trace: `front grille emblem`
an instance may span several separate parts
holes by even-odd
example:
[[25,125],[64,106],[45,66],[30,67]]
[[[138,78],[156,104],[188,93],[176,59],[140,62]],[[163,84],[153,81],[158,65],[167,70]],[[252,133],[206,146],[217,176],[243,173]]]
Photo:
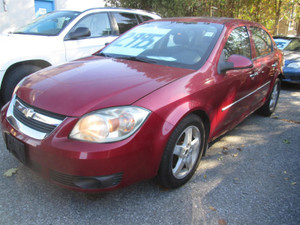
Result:
[[22,110],[22,112],[26,118],[31,118],[35,115],[35,111],[34,110],[29,108],[26,108]]
[[36,112],[35,113],[34,109],[27,107],[21,104],[20,103],[17,99],[15,105],[20,112],[27,118],[33,118],[35,116]]

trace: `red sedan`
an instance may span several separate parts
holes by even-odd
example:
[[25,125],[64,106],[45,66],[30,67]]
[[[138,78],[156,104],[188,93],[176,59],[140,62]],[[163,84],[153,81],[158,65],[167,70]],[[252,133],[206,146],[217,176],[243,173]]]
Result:
[[282,72],[282,54],[277,48],[267,30],[257,23],[235,19],[217,18],[176,18],[147,22],[132,29],[93,56],[68,63],[63,65],[42,70],[24,79],[19,83],[9,104],[4,106],[1,113],[1,119],[3,135],[8,150],[23,163],[47,178],[65,187],[76,190],[89,191],[111,190],[131,184],[140,180],[154,178],[160,184],[169,188],[176,188],[186,183],[193,175],[210,142],[235,126],[256,110],[267,116],[274,112],[280,92],[280,79]]

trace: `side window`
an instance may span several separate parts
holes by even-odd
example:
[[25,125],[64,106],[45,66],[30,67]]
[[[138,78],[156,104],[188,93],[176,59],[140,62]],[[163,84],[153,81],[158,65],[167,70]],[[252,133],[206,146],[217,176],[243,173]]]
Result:
[[246,27],[238,27],[233,30],[228,38],[228,39],[223,50],[223,53],[225,57],[225,60],[227,60],[231,55],[236,54],[244,56],[249,58],[250,60],[251,58],[251,47],[248,33]]
[[152,20],[153,18],[148,16],[140,15],[140,16],[144,22],[145,21]]
[[138,24],[138,23],[137,19],[135,15],[130,13],[119,13],[115,12],[113,13],[112,13],[114,17],[115,18],[118,25],[120,34],[121,34],[125,32],[131,28]]
[[272,42],[270,37],[266,31],[260,28],[256,27],[251,27],[252,35],[255,46],[256,57],[258,57],[266,55],[272,52]]
[[90,38],[99,37],[111,35],[111,28],[109,19],[107,13],[98,13],[96,14],[88,15],[81,20],[72,28],[70,32],[74,32],[77,28],[82,27],[89,28],[89,29],[91,33]]

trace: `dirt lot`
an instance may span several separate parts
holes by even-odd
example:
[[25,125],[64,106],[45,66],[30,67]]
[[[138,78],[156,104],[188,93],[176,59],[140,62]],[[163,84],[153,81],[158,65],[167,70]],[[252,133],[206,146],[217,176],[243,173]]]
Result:
[[[277,110],[271,118],[267,118],[254,114],[233,130],[217,140],[210,148],[206,156],[201,162],[196,174],[188,184],[178,190],[164,190],[155,185],[150,181],[141,182],[117,191],[92,195],[66,190],[46,181],[20,163],[6,150],[1,138],[0,143],[0,224],[41,224],[45,225],[74,224],[188,224],[233,224],[266,225],[281,224],[300,225],[300,85],[285,85],[281,95]],[[11,168],[17,168],[17,173],[9,177],[3,174]]]

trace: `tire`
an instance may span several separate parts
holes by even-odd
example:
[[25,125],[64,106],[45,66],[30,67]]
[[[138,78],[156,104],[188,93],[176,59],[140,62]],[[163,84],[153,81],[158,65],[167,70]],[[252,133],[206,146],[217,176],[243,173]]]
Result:
[[15,87],[18,83],[20,81],[25,77],[41,69],[40,67],[33,65],[22,65],[17,67],[16,67],[11,70],[6,74],[2,84],[1,92],[2,98],[5,103],[9,101],[11,97]]
[[258,111],[261,115],[265,116],[269,116],[275,111],[277,104],[280,92],[281,83],[280,79],[277,78],[274,85],[271,93],[268,99],[264,104]]
[[182,120],[177,126],[171,135],[164,152],[156,180],[158,184],[167,188],[177,188],[185,184],[192,177],[196,170],[198,166],[207,143],[206,138],[205,129],[202,120],[198,116],[191,114]]

